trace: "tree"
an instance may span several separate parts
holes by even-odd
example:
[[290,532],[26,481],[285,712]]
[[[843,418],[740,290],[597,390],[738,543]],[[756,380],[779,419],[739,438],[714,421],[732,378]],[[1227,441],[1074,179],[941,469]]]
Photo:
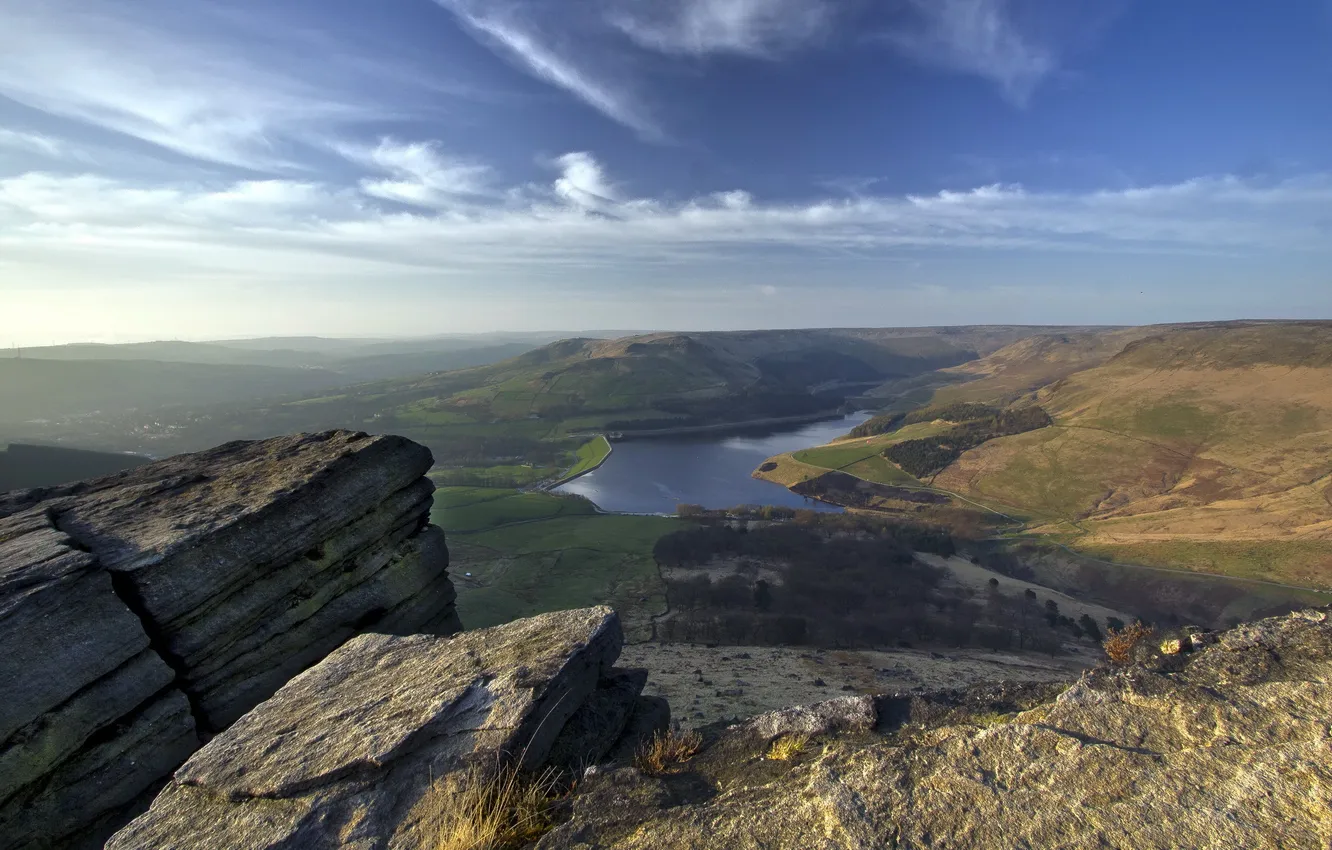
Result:
[[1125,627],[1125,623],[1117,617],[1109,616],[1106,620],[1108,628],[1112,631],[1123,631]]
[[1083,632],[1086,636],[1099,643],[1103,640],[1102,634],[1095,620],[1087,613],[1083,613],[1079,619],[1079,624]]
[[773,596],[771,586],[766,580],[760,579],[755,584],[753,590],[753,598],[755,607],[762,612],[767,612],[771,610],[773,602]]

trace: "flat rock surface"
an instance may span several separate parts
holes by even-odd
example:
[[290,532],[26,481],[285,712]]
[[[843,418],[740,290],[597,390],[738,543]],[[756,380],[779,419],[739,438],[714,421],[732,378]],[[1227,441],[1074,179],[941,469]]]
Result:
[[[947,697],[938,705],[958,707],[926,722],[894,723],[891,733],[817,735],[790,760],[772,761],[750,724],[718,733],[694,759],[675,774],[650,778],[631,769],[595,776],[573,804],[573,818],[540,840],[539,850],[731,848],[1232,848],[1325,848],[1332,844],[1332,624],[1323,610],[1259,621],[1230,631],[1199,652],[1122,670],[1099,669],[1045,698],[1039,686],[989,690],[979,701]],[[931,716],[929,698],[920,710],[898,719]]]
[[610,670],[624,641],[617,616],[607,607],[547,614],[453,637],[364,635],[352,640],[288,684],[189,759],[149,811],[112,839],[110,850],[184,848],[415,847],[410,813],[432,781],[477,759],[513,758],[532,768],[543,764],[560,732]]
[[994,652],[981,649],[827,650],[804,647],[725,646],[643,643],[626,646],[621,663],[650,670],[645,692],[669,700],[674,718],[684,726],[694,728],[846,695],[867,695],[898,691],[925,692],[989,681],[1068,681],[1098,662],[1089,651],[1054,656],[1027,652]]

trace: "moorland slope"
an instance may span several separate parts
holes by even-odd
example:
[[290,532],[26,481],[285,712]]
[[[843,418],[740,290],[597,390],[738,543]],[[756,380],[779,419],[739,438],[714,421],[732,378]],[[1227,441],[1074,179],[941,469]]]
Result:
[[[773,459],[774,468],[758,474],[797,487],[834,469],[877,484],[933,487],[1026,522],[1027,530],[1106,559],[1229,574],[1307,586],[1332,587],[1332,322],[1231,322],[1121,329],[1029,337],[976,360],[945,370],[952,382],[936,391],[926,412],[884,421],[883,432]],[[978,441],[976,423],[956,421],[952,411],[973,409],[977,402],[1008,409],[1009,419],[1039,407],[1050,424],[1022,430],[993,428]]]

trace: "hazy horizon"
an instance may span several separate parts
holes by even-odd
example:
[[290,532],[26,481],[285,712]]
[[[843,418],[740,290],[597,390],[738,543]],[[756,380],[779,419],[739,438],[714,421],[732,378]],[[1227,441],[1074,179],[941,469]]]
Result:
[[753,327],[699,328],[690,327],[610,330],[600,328],[569,328],[497,329],[474,331],[442,331],[435,333],[388,334],[332,334],[287,332],[217,337],[203,336],[187,337],[141,336],[95,339],[73,338],[56,342],[0,342],[0,348],[19,349],[82,345],[125,345],[151,343],[218,343],[302,339],[321,339],[333,341],[368,342],[420,341],[441,338],[469,338],[493,336],[547,336],[565,338],[587,336],[611,338],[662,333],[688,333],[808,330],[882,329],[999,326],[1012,325],[1036,328],[1052,328],[1073,326],[1103,328],[1143,325],[1169,325],[1220,322],[1259,321],[1286,322],[1315,321],[1332,321],[1332,317],[1279,317],[1232,316],[1203,319],[1188,319],[1138,323],[1074,322],[999,322],[896,324],[793,325]]
[[1325,103],[1332,7],[1313,1],[1272,6],[1131,0],[895,0],[667,0],[657,3],[413,0],[384,8],[297,0],[192,4],[55,0],[0,10],[0,344],[358,333],[375,336],[580,326],[702,329],[1008,323],[1136,324],[1211,319],[1332,316],[1332,124]]

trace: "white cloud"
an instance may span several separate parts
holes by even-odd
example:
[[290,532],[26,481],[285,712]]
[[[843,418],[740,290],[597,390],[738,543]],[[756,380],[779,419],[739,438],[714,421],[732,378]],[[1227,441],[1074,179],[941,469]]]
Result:
[[610,6],[606,18],[639,45],[665,53],[691,54],[728,53],[762,57],[771,56],[807,43],[823,34],[830,22],[831,12],[825,0],[671,0],[654,4],[617,3]]
[[0,128],[0,150],[4,148],[42,155],[51,158],[59,158],[65,153],[65,146],[58,140],[45,135]]
[[[505,0],[435,0],[438,4],[451,11],[470,31],[528,73],[571,94],[604,115],[649,139],[661,139],[662,133],[635,96],[621,86],[610,83],[604,75],[594,75],[584,68],[589,50],[586,44],[562,50],[553,44],[547,33],[542,33],[537,10],[532,4]],[[564,26],[577,14],[566,8]]]
[[373,115],[375,110],[328,96],[324,86],[257,63],[254,58],[228,52],[205,35],[174,32],[157,25],[151,5],[99,7],[67,0],[52,0],[38,4],[10,4],[0,11],[0,95],[49,114],[119,133],[207,162],[263,169],[292,166],[283,145],[316,137],[337,124]]
[[1051,47],[1036,43],[1021,33],[1010,15],[1008,0],[906,0],[915,13],[913,25],[885,34],[884,39],[910,57],[925,64],[955,71],[980,75],[998,84],[1007,98],[1019,105],[1025,104],[1041,81],[1058,68],[1058,58]]
[[425,142],[404,143],[385,137],[374,148],[340,145],[336,149],[351,161],[390,175],[391,179],[365,178],[360,181],[361,190],[369,196],[429,208],[438,208],[455,203],[460,197],[490,194],[492,174],[490,167],[444,155],[436,144]]
[[576,207],[586,209],[600,209],[619,201],[617,190],[608,182],[600,165],[588,152],[568,153],[555,161],[562,170],[562,176],[556,180],[553,187],[556,194]]
[[[57,265],[70,253],[105,251],[140,265],[145,276],[170,277],[176,269],[161,258],[188,255],[194,264],[217,262],[254,278],[271,272],[275,252],[289,259],[281,268],[327,268],[318,257],[445,274],[492,274],[498,269],[522,268],[552,275],[584,266],[607,265],[623,271],[636,263],[753,262],[755,249],[812,252],[857,250],[886,256],[902,248],[1027,249],[1070,251],[1212,252],[1325,251],[1331,243],[1318,223],[1332,205],[1332,174],[1313,174],[1277,183],[1257,183],[1224,175],[1147,188],[1079,194],[1033,192],[1002,184],[927,195],[818,199],[804,203],[765,203],[737,190],[674,203],[625,195],[589,153],[570,153],[554,162],[561,172],[547,187],[521,186],[486,196],[460,197],[439,189],[429,214],[406,214],[380,205],[374,182],[357,190],[292,180],[248,181],[223,185],[138,186],[101,177],[31,173],[0,180],[0,254],[42,257]],[[366,160],[424,175],[445,158],[436,149],[392,143],[372,150]]]

